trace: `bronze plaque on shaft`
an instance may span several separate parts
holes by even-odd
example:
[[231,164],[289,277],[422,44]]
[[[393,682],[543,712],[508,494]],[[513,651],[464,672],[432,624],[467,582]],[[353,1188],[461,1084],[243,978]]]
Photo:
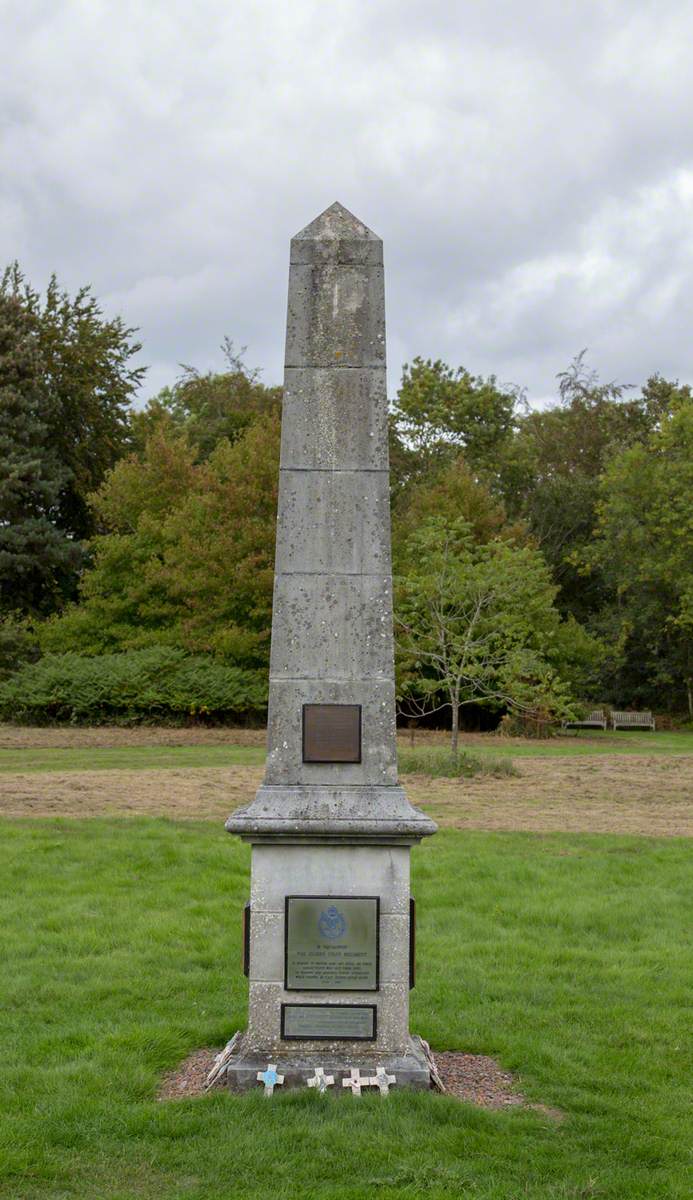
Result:
[[285,903],[285,990],[306,991],[377,991],[379,986],[379,897],[287,896]]
[[361,763],[361,706],[350,704],[303,704],[303,761],[307,763]]

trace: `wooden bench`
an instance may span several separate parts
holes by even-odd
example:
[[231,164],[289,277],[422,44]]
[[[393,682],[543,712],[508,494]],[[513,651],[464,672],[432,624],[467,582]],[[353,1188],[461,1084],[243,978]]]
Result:
[[563,721],[563,728],[567,729],[588,728],[602,728],[605,732],[607,728],[607,718],[604,710],[597,709],[590,712],[584,719],[567,722]]
[[612,711],[611,715],[612,727],[614,731],[620,728],[626,729],[633,728],[645,728],[655,731],[655,721],[651,712],[620,712]]

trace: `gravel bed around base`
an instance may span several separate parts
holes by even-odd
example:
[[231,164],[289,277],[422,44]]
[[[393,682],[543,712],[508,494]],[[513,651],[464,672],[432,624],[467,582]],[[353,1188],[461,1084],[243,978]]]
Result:
[[440,1078],[447,1092],[462,1100],[484,1107],[501,1108],[526,1104],[525,1097],[515,1088],[512,1076],[501,1069],[498,1063],[490,1057],[450,1051],[435,1053],[434,1057]]
[[183,1061],[178,1068],[164,1076],[157,1098],[159,1100],[166,1100],[188,1098],[203,1095],[205,1091],[205,1083],[219,1051],[214,1049],[203,1049],[194,1052]]
[[[490,1057],[447,1051],[434,1054],[439,1075],[447,1094],[461,1100],[484,1108],[499,1109],[514,1107],[527,1107],[559,1120],[563,1115],[557,1110],[541,1105],[529,1104],[523,1094],[516,1088],[512,1075],[502,1070],[497,1062]],[[193,1098],[205,1094],[205,1083],[219,1051],[212,1049],[203,1049],[193,1053],[175,1070],[164,1076],[158,1096],[159,1101]],[[223,1081],[214,1085],[214,1089],[224,1087]]]

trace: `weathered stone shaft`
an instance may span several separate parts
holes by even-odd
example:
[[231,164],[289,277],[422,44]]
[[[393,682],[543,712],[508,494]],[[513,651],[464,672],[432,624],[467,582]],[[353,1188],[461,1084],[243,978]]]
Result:
[[[391,784],[396,782],[385,346],[382,242],[337,204],[291,240],[291,248],[270,683],[267,784]],[[303,703],[361,703],[364,734],[360,764],[306,764],[301,757],[301,715]]]
[[[390,534],[388,434],[382,241],[339,204],[335,204],[292,239],[290,265],[268,721],[268,755],[265,781],[253,805],[232,815],[226,828],[243,835],[284,835],[416,839],[434,831],[435,825],[411,807],[397,783]],[[361,709],[361,762],[306,762],[303,753],[303,705],[358,705]]]

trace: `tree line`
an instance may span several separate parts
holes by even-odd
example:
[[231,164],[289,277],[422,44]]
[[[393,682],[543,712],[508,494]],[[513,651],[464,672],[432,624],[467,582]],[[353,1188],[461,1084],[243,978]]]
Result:
[[[259,715],[265,700],[269,651],[282,389],[265,385],[226,341],[224,370],[204,373],[189,367],[141,409],[134,402],[143,377],[135,329],[105,315],[88,287],[71,297],[53,278],[43,298],[29,285],[16,264],[3,273],[0,300],[0,711],[27,719]],[[391,408],[390,439],[398,690],[401,713],[414,717],[449,709],[454,731],[469,706],[500,716],[512,728],[560,720],[595,702],[693,715],[693,398],[690,387],[654,374],[638,389],[601,381],[580,353],[558,378],[555,401],[540,410],[529,408],[521,390],[437,360],[415,359],[405,367]]]

